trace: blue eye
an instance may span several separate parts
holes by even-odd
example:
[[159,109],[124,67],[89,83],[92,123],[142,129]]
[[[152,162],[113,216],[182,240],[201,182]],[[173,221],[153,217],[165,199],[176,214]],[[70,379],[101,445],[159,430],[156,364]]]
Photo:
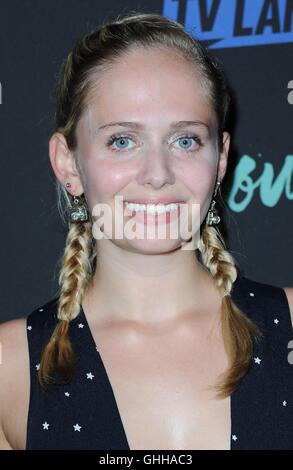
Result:
[[[129,138],[129,137],[121,135],[112,135],[107,142],[107,146],[111,146],[115,143],[119,142],[119,140],[121,144],[122,142],[122,146],[117,146],[119,147],[117,148],[122,150],[126,148],[126,149],[128,148],[127,145],[126,146],[128,140],[133,140]],[[116,150],[115,147],[114,150]]]
[[190,141],[193,140],[200,146],[201,142],[199,138],[196,136],[183,136],[179,138],[178,141],[182,141],[184,143],[184,147],[180,147],[184,150],[190,150]]

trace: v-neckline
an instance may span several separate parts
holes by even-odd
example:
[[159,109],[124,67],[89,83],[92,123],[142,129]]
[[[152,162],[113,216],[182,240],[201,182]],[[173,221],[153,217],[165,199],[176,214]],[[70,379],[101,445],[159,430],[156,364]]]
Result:
[[[126,431],[118,405],[117,399],[104,362],[99,349],[95,341],[85,313],[82,304],[80,306],[79,318],[79,322],[81,319],[84,322],[89,339],[90,343],[89,348],[95,350],[98,356],[98,358],[103,370],[107,385],[110,391],[112,398],[113,404],[115,408],[118,419],[120,423],[120,427],[124,437],[126,450],[131,451]],[[230,449],[226,450],[233,450],[233,442],[232,438],[233,428],[233,423],[234,421],[232,417],[233,413],[234,405],[234,393],[232,393],[230,397]]]
[[116,411],[116,414],[120,423],[120,427],[122,431],[124,437],[126,450],[131,451],[126,431],[118,405],[117,399],[111,382],[104,362],[99,349],[95,341],[85,313],[81,304],[80,309],[79,318],[85,325],[86,329],[89,339],[90,343],[89,345],[89,349],[93,349],[96,352],[106,380],[106,383],[109,389],[111,394],[114,407]]

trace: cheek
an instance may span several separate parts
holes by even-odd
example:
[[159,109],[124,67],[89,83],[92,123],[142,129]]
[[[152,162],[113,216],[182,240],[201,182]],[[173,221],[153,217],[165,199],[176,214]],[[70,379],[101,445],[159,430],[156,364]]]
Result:
[[111,199],[117,194],[128,184],[131,177],[130,171],[127,171],[126,167],[118,164],[114,162],[98,160],[87,160],[84,165],[84,173],[86,182],[86,186],[85,190],[89,204],[92,206],[96,203],[101,202],[106,202]]
[[217,167],[216,163],[216,159],[212,160],[203,159],[202,161],[196,161],[185,167],[181,168],[181,178],[185,186],[190,192],[197,202],[203,203],[208,196],[214,183],[216,172]]
[[216,172],[216,163],[211,160],[206,160],[199,163],[197,162],[182,170],[182,180],[189,193],[191,196],[191,202],[194,204],[199,204],[200,218],[200,225],[201,225],[205,217],[209,207],[212,190],[214,184]]

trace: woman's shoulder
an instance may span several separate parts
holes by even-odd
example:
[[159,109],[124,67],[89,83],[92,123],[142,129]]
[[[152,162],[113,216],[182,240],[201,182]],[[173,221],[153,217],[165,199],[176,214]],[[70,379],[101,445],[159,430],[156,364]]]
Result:
[[15,440],[16,433],[10,433],[15,422],[15,427],[21,428],[21,410],[24,409],[28,400],[30,371],[29,366],[29,357],[26,334],[26,318],[8,320],[0,325],[0,365],[0,381],[1,385],[0,390],[0,449],[12,449],[17,448],[17,444]]
[[57,307],[58,297],[54,297],[43,304],[38,306],[29,313],[26,318],[28,332],[32,329],[33,325],[40,327],[45,327],[54,324],[58,321],[57,314]]
[[26,329],[31,368],[37,367],[40,361],[40,354],[43,348],[48,342],[58,322],[57,311],[57,305],[59,297],[55,297],[31,311],[26,319]]
[[263,326],[272,329],[277,326],[285,332],[292,335],[293,325],[293,288],[285,288],[269,283],[257,281],[243,275],[239,274],[232,287],[231,296],[233,300],[245,313]]
[[[57,321],[57,311],[56,304],[57,298],[54,298],[30,311],[28,314],[23,317],[3,322],[0,325],[0,381],[1,385],[0,390],[0,449],[18,448],[18,431],[13,428],[18,428],[22,429],[24,420],[22,416],[27,409],[28,405],[30,384],[30,369],[35,366],[34,362],[35,354],[39,354],[39,345],[41,347],[45,337],[50,335],[52,328]],[[32,336],[33,327],[36,334]],[[18,422],[17,426],[13,424]]]
[[29,356],[28,339],[33,327],[37,329],[39,333],[47,326],[49,330],[52,323],[52,327],[57,320],[57,311],[56,307],[57,297],[32,310],[26,315],[20,318],[10,320],[0,323],[0,363],[1,365],[0,372],[2,379],[4,374],[10,377],[18,371],[16,370],[25,370],[25,366],[28,364]]
[[15,362],[19,365],[24,356],[19,353],[25,352],[26,346],[26,317],[23,318],[15,319],[4,322],[0,324],[0,352],[1,374],[7,369],[11,368]]

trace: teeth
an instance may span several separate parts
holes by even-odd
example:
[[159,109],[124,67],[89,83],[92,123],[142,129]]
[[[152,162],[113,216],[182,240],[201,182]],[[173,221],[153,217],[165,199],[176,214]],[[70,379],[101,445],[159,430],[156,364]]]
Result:
[[167,205],[161,204],[156,205],[154,204],[145,204],[127,203],[126,201],[126,207],[131,211],[140,212],[145,211],[150,214],[160,214],[168,212],[177,210],[179,206],[179,203],[172,203]]

